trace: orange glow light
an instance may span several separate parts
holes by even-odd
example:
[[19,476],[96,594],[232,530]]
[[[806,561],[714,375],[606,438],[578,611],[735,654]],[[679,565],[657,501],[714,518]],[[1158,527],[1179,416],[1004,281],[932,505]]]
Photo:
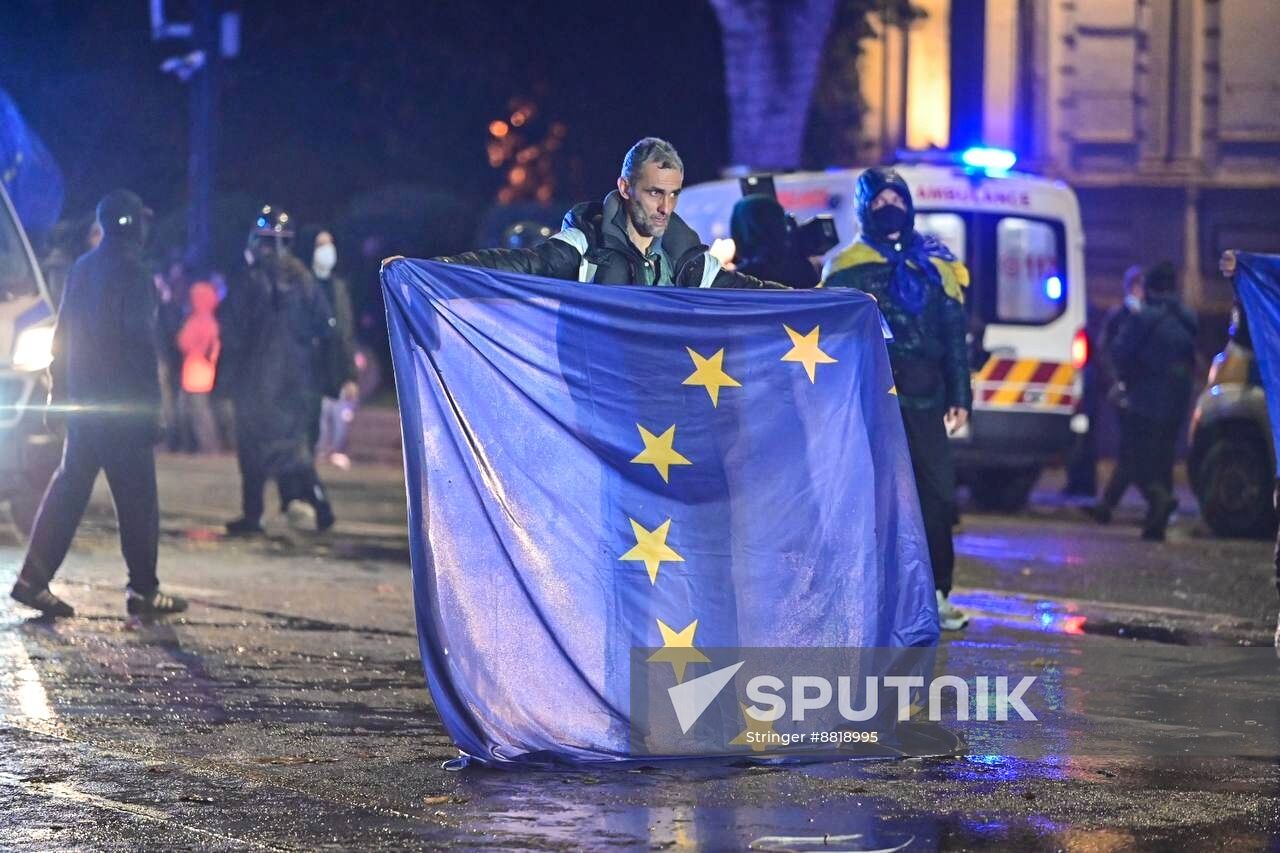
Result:
[[489,131],[494,137],[501,138],[505,137],[509,131],[509,127],[506,122],[499,120],[494,120],[489,126]]

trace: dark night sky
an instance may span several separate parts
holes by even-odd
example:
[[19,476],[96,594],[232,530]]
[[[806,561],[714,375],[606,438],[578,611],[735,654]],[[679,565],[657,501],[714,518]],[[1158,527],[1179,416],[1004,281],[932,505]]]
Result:
[[[332,221],[344,213],[353,195],[390,184],[420,184],[455,194],[479,211],[488,204],[501,180],[484,158],[488,121],[505,116],[510,97],[535,93],[544,113],[569,125],[568,147],[582,168],[567,180],[564,203],[577,191],[599,198],[612,184],[627,145],[645,134],[666,136],[680,148],[690,182],[714,177],[726,153],[726,114],[718,24],[708,4],[699,0],[652,0],[643,3],[453,2],[410,0],[244,2],[241,55],[228,64],[222,104],[218,189],[293,206],[304,219]],[[150,41],[147,0],[98,1],[2,0],[0,12],[0,86],[8,91],[59,161],[68,182],[68,214],[86,212],[101,194],[117,186],[136,187],[160,213],[181,206],[185,191],[187,107],[186,87],[157,69],[163,58],[187,51],[181,43]]]

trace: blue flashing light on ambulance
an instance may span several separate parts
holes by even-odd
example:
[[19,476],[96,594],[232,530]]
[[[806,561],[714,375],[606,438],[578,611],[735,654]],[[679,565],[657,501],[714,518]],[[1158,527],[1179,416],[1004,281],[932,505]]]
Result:
[[[969,426],[952,438],[959,476],[980,508],[1011,512],[1022,507],[1045,465],[1069,452],[1077,436],[1089,429],[1088,417],[1079,411],[1083,393],[1083,369],[1088,360],[1083,230],[1078,199],[1066,183],[1013,170],[1017,160],[1011,152],[973,147],[963,152],[904,152],[895,167],[912,188],[918,231],[939,238],[971,269],[966,302],[970,320],[974,408]],[[842,244],[827,255],[827,260],[858,235],[853,192],[860,168],[775,174],[773,181],[780,204],[801,221],[823,213],[833,218]],[[728,238],[730,213],[742,192],[735,177],[686,187],[680,199],[679,215],[705,239]]]

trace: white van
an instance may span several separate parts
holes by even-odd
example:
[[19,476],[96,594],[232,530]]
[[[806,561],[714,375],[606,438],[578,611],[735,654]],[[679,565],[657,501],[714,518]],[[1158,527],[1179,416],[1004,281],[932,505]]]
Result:
[[[969,268],[972,277],[966,300],[972,334],[974,409],[970,427],[952,440],[959,474],[980,507],[1008,511],[1022,507],[1043,466],[1070,449],[1076,434],[1088,430],[1087,416],[1078,413],[1089,346],[1085,332],[1086,310],[1083,233],[1077,197],[1065,183],[1027,174],[987,171],[955,165],[904,163],[895,167],[912,189],[918,231],[940,238]],[[773,175],[779,202],[801,222],[819,213],[834,217],[842,247],[858,235],[853,187],[861,169],[836,169],[825,171]],[[729,236],[729,218],[741,191],[737,178],[688,186],[681,195],[677,212],[706,241]]]
[[12,519],[23,534],[28,533],[47,484],[60,461],[62,441],[43,427],[48,390],[47,369],[51,363],[55,310],[23,228],[5,189],[0,185],[0,499],[8,502]]

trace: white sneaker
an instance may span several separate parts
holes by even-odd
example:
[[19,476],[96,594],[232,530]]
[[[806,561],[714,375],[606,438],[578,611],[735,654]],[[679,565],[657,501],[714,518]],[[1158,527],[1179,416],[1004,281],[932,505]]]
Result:
[[968,614],[951,604],[948,599],[940,590],[936,590],[937,604],[939,619],[939,625],[942,630],[957,631],[966,627],[969,622]]
[[288,503],[285,514],[290,527],[296,530],[305,531],[316,531],[316,510],[309,504],[300,500],[293,500]]
[[328,458],[330,463],[335,467],[341,470],[346,471],[351,469],[352,463],[350,459],[345,453],[337,452],[332,452]]

